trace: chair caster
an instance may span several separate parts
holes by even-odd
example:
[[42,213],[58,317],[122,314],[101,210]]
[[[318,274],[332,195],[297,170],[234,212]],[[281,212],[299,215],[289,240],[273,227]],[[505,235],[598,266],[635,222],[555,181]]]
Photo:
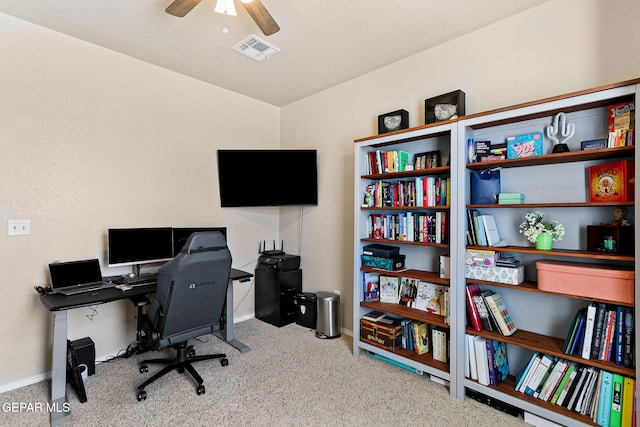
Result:
[[205,386],[203,385],[199,385],[197,388],[197,394],[200,395],[204,394],[205,392]]
[[137,399],[139,402],[147,399],[147,395],[146,391],[142,390],[139,390],[138,392]]
[[147,365],[146,364],[142,364],[144,365],[141,365],[139,370],[141,374],[142,373],[147,373],[149,369]]
[[193,349],[191,349],[188,353],[188,357],[194,357],[196,354],[195,350]]
[[229,362],[230,361],[226,358],[222,358],[220,362],[222,367],[227,366],[228,366]]

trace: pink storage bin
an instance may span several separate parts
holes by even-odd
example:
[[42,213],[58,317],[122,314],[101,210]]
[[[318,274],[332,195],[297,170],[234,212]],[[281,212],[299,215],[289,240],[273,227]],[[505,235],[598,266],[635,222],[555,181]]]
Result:
[[536,262],[538,274],[538,289],[550,292],[595,298],[615,302],[634,303],[635,296],[634,287],[635,273],[632,269],[601,264],[545,260]]

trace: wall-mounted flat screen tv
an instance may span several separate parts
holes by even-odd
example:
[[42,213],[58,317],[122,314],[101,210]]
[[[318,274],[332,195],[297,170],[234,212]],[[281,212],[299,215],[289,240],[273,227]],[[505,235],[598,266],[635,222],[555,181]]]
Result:
[[317,164],[317,150],[299,150],[283,149],[281,150],[218,150],[218,171],[221,206],[228,207],[273,206],[302,205],[318,205]]

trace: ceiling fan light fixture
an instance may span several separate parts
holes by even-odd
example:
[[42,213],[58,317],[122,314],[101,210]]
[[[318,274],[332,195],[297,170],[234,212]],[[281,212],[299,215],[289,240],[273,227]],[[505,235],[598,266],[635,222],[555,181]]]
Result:
[[217,0],[216,5],[214,11],[218,13],[220,13],[224,15],[235,16],[237,15],[234,3],[234,0]]

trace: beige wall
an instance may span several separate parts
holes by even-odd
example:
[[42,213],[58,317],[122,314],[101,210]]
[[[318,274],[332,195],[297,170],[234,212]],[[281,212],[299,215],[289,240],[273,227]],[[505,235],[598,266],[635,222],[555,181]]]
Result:
[[[377,115],[403,108],[410,112],[410,126],[423,124],[423,99],[457,89],[465,90],[470,113],[640,76],[640,59],[637,52],[639,6],[637,0],[554,0],[535,9],[279,109],[42,28],[0,14],[0,95],[0,145],[2,149],[0,180],[0,262],[3,280],[0,288],[1,338],[12,347],[0,369],[0,390],[43,376],[49,369],[50,316],[39,302],[32,285],[45,283],[47,262],[96,256],[104,261],[105,231],[108,227],[168,225],[228,225],[235,268],[254,269],[258,241],[284,238],[286,251],[301,254],[305,291],[341,291],[344,329],[352,329],[353,252],[353,139],[376,133]],[[215,160],[216,148],[270,148],[287,147],[319,149],[319,206],[294,208],[219,209]],[[96,337],[98,355],[113,353],[128,343],[133,331],[134,313],[125,302],[101,305],[92,321],[90,308],[70,312],[70,338]],[[236,287],[236,320],[253,315],[253,290],[251,284]],[[7,219],[31,219],[32,236],[7,237]],[[252,127],[246,126],[245,117],[252,117]]]
[[[106,230],[110,227],[227,225],[235,267],[254,270],[258,240],[278,238],[278,208],[221,209],[218,194],[216,148],[277,148],[279,144],[279,108],[201,82],[22,21],[0,14],[0,148],[0,263],[1,267],[0,304],[0,333],[6,349],[0,369],[0,388],[43,375],[49,370],[51,317],[41,304],[32,286],[48,283],[47,263],[54,261],[99,257],[106,275],[128,273],[130,269],[105,268]],[[126,346],[134,336],[135,322],[133,309],[125,301],[98,306],[95,315],[90,308],[69,311],[69,338],[94,337],[98,357],[114,353]],[[253,316],[252,283],[235,287],[236,319]],[[7,236],[7,219],[31,219],[31,236]],[[251,126],[247,126],[246,118],[251,116]]]
[[[410,126],[424,125],[424,99],[461,88],[466,94],[468,114],[634,78],[640,77],[640,53],[634,48],[640,44],[638,25],[640,3],[635,0],[554,0],[531,10],[325,91],[282,108],[282,145],[319,148],[319,207],[307,209],[304,218],[303,263],[305,291],[340,289],[344,328],[352,330],[353,280],[353,262],[361,255],[353,252],[353,213],[354,201],[353,186],[353,139],[377,134],[377,115],[401,109],[409,110]],[[294,238],[298,232],[296,221],[285,221],[283,216],[281,222],[281,234],[285,241]]]

